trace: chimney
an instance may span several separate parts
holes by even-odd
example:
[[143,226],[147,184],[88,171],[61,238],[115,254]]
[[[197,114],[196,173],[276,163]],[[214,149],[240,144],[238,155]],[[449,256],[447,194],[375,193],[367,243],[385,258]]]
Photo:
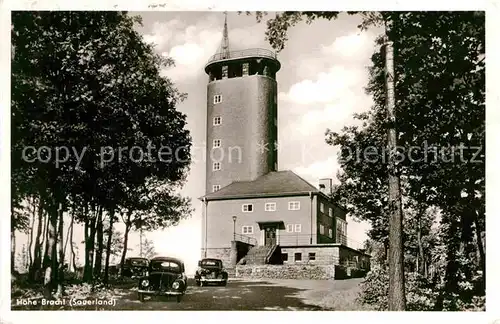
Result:
[[330,196],[332,193],[332,179],[330,178],[319,179],[319,189],[320,191],[328,196]]

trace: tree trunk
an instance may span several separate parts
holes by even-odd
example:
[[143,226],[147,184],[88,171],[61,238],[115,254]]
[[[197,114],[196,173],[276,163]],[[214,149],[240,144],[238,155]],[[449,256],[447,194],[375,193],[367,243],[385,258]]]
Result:
[[[74,221],[74,210],[73,208],[71,215],[70,225],[68,227],[65,244],[64,245],[64,254],[66,257],[67,246],[70,239],[73,227]],[[72,255],[73,249],[70,250],[70,255],[69,260],[73,259],[72,258]],[[68,271],[71,270],[71,262],[69,262]]]
[[15,272],[15,259],[16,241],[15,230],[11,230],[11,273],[14,274]]
[[417,260],[418,260],[422,261],[420,262],[421,266],[420,269],[417,269],[417,272],[421,273],[424,277],[427,277],[426,269],[425,265],[424,265],[426,261],[425,260],[423,247],[421,237],[421,217],[422,215],[419,210],[417,217],[417,237],[418,251],[418,255]]
[[85,246],[86,250],[86,256],[84,274],[84,281],[88,282],[92,280],[93,267],[94,255],[95,245],[96,223],[97,214],[102,207],[98,207],[95,213],[94,212],[92,217],[88,224],[88,228],[87,228],[90,232],[88,235]]
[[54,287],[54,276],[56,260],[55,247],[57,239],[56,234],[56,228],[58,216],[57,208],[56,210],[52,205],[48,211],[48,219],[50,220],[48,223],[47,230],[48,236],[46,248],[46,252],[44,257],[43,266],[45,271],[44,280],[44,294],[45,298],[52,299],[52,290]]
[[32,207],[33,207],[32,211],[31,220],[31,224],[29,233],[28,246],[28,259],[29,257],[28,265],[27,269],[31,269],[33,262],[33,256],[32,252],[33,244],[33,238],[34,228],[36,216],[36,198],[32,197]]
[[34,250],[34,260],[32,265],[30,269],[29,277],[31,281],[38,281],[39,277],[38,274],[42,267],[42,243],[40,239],[42,234],[42,229],[44,221],[44,211],[41,199],[40,198],[38,209],[38,218],[37,231]]
[[403,242],[402,238],[403,230],[402,219],[403,221],[402,211],[400,185],[400,181],[395,161],[397,144],[397,139],[395,125],[395,108],[394,79],[393,52],[393,42],[387,41],[385,44],[386,81],[388,133],[387,146],[389,154],[388,176],[389,188],[389,212],[390,216],[389,223],[389,287],[388,300],[389,310],[394,311],[404,311],[406,302],[405,297],[404,277]]
[[59,237],[58,241],[59,253],[58,275],[57,286],[57,296],[62,297],[63,295],[64,289],[63,285],[64,277],[65,260],[64,255],[64,239],[63,235],[64,231],[63,208],[61,203],[58,209],[59,227],[58,231]]
[[127,218],[125,222],[125,229],[123,246],[123,250],[120,263],[120,272],[123,268],[125,262],[128,245],[128,238],[129,232],[131,228],[131,222],[130,224],[131,216],[131,212],[128,212],[127,214]]
[[109,229],[107,241],[106,252],[105,264],[104,277],[104,284],[106,285],[108,284],[109,274],[109,264],[111,252],[112,239],[113,231],[114,211],[114,208],[109,211],[109,219],[110,217],[109,224]]
[[100,277],[101,275],[102,270],[103,248],[103,219],[102,214],[103,216],[103,211],[101,208],[97,219],[96,227],[97,243],[97,247],[95,255],[94,270],[94,277]]
[[48,254],[47,243],[48,245],[48,231],[50,216],[48,212],[45,219],[44,227],[43,238],[43,260],[45,260],[45,259]]
[[485,249],[483,243],[483,239],[481,235],[481,234],[483,230],[480,225],[478,217],[477,211],[473,211],[473,216],[475,228],[476,239],[476,243],[479,254],[480,264],[481,269],[483,273],[483,277],[485,278],[486,271],[485,256]]

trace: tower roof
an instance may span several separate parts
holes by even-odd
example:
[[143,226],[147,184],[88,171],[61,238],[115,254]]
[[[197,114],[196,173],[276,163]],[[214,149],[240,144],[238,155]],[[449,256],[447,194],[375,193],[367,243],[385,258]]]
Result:
[[260,48],[251,48],[240,50],[230,51],[228,30],[227,16],[227,12],[224,12],[225,18],[224,22],[223,33],[221,43],[216,53],[210,57],[205,67],[205,72],[209,73],[208,72],[208,67],[214,63],[217,63],[230,60],[246,59],[251,58],[258,58],[271,61],[276,65],[278,71],[281,66],[277,58],[276,52],[268,49]]
[[223,58],[229,58],[229,52],[230,54],[229,47],[228,29],[227,20],[227,12],[224,12],[225,17],[224,24],[222,40],[217,53],[215,54],[220,54],[222,59]]

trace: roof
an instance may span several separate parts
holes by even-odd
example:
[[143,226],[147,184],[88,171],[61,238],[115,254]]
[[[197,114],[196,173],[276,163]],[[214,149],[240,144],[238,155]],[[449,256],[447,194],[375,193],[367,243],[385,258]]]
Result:
[[302,178],[290,170],[283,171],[270,172],[260,177],[253,181],[244,181],[234,182],[227,186],[215,192],[207,194],[200,199],[212,200],[216,200],[242,198],[253,198],[271,196],[284,196],[303,195],[311,193],[322,194],[318,189]]
[[173,262],[183,264],[183,261],[177,258],[172,257],[168,257],[158,256],[160,257],[155,257],[150,260],[151,261],[158,261]]

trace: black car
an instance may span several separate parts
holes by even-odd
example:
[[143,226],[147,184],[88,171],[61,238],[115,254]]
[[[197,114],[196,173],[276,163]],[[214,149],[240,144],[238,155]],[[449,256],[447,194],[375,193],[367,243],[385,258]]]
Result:
[[202,286],[207,285],[205,284],[213,283],[225,286],[227,285],[228,277],[228,273],[224,270],[222,261],[219,259],[205,258],[198,262],[198,268],[195,275],[195,280],[197,285]]
[[145,275],[147,271],[149,265],[149,261],[147,258],[137,257],[131,257],[126,259],[121,272],[122,276],[134,278],[140,277]]
[[185,274],[185,270],[184,263],[178,259],[170,257],[154,257],[149,263],[147,275],[139,278],[138,289],[138,298],[142,303],[144,300],[144,295],[176,296],[177,302],[180,302],[187,288],[187,278]]

